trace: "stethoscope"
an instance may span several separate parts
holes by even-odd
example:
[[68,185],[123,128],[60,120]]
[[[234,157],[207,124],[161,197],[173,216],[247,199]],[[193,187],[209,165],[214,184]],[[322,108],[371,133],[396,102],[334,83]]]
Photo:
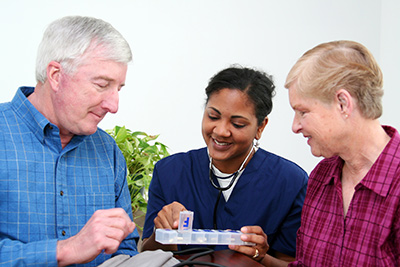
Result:
[[213,171],[212,160],[211,156],[210,158],[209,173],[209,179],[212,185],[215,189],[219,190],[218,196],[214,207],[213,216],[213,225],[214,229],[217,229],[217,223],[216,219],[217,215],[217,208],[223,191],[229,190],[232,187],[236,180],[240,173],[241,174],[244,170],[244,166],[251,154],[253,150],[254,149],[255,149],[254,145],[253,145],[248,154],[237,171],[230,176],[225,178],[233,177],[232,178],[230,182],[226,187],[222,187],[218,185],[215,183],[213,178],[215,175]]

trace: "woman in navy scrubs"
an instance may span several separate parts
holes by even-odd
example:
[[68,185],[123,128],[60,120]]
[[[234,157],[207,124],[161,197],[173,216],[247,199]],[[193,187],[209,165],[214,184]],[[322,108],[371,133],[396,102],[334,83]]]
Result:
[[[241,252],[266,265],[274,262],[284,266],[295,258],[296,232],[300,225],[300,217],[306,190],[308,176],[299,166],[292,162],[258,147],[258,142],[268,122],[268,116],[272,109],[272,98],[275,93],[275,87],[270,76],[262,72],[249,68],[231,67],[216,74],[210,81],[206,89],[207,99],[202,124],[202,134],[207,147],[182,153],[172,155],[158,162],[155,167],[149,193],[148,207],[144,229],[142,250],[152,250],[160,248],[164,250],[180,250],[188,246],[164,245],[155,242],[154,228],[177,229],[180,211],[187,209],[194,212],[193,229],[225,229],[240,230],[245,233],[252,233],[256,235],[243,235],[242,240],[255,243],[255,246],[229,246],[229,248]],[[227,246],[215,246],[214,249],[227,249]]]

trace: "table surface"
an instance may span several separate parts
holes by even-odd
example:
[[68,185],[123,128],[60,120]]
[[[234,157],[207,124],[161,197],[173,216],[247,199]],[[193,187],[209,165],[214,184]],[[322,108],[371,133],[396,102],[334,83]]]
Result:
[[[257,262],[245,255],[231,250],[219,250],[221,251],[216,251],[210,254],[196,258],[195,261],[199,261],[215,263],[231,267],[244,267],[242,266],[250,267],[259,267],[264,265]],[[174,257],[181,260],[186,259],[194,254],[188,255],[178,255]],[[201,266],[199,265],[193,265],[196,266]]]

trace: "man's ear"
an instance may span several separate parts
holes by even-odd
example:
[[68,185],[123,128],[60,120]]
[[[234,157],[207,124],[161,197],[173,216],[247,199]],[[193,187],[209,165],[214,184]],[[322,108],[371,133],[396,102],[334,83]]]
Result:
[[353,110],[354,106],[353,99],[350,93],[345,89],[340,89],[336,92],[335,96],[335,100],[337,103],[338,108],[339,108],[341,113],[346,117],[350,115]]
[[58,90],[61,76],[61,65],[60,63],[55,61],[51,61],[47,66],[47,79],[52,89],[56,91]]
[[259,126],[258,127],[257,132],[255,138],[257,140],[259,140],[261,138],[262,134],[262,133],[264,129],[268,123],[268,117],[265,117],[261,125]]

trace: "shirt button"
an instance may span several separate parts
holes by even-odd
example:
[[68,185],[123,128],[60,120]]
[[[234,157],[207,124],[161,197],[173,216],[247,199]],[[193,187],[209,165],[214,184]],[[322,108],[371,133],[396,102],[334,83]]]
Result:
[[64,194],[64,192],[62,191],[60,191],[60,195],[63,196]]
[[62,234],[64,237],[66,234],[66,233],[63,229]]

